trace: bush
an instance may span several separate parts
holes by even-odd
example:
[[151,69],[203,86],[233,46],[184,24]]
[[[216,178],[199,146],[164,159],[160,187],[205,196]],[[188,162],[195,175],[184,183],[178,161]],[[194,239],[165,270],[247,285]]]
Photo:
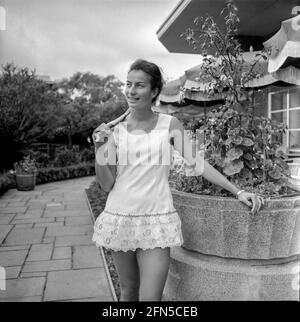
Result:
[[57,153],[55,158],[53,164],[55,167],[63,167],[72,165],[80,163],[81,159],[80,161],[81,156],[80,155],[79,148],[76,146],[75,146],[71,149],[65,149]]
[[51,163],[51,158],[48,153],[46,153],[38,151],[30,151],[30,153],[31,157],[35,159],[38,166],[41,167],[46,167],[50,165]]
[[39,172],[36,180],[37,184],[63,180],[74,178],[94,175],[95,174],[94,163],[78,163],[80,164],[68,166],[63,168],[59,167],[52,167],[39,169]]
[[[80,177],[89,176],[95,175],[94,161],[93,163],[81,163],[63,168],[59,167],[55,167],[43,168],[39,169],[36,180],[36,184],[41,184],[51,182],[63,180]],[[9,172],[7,173],[0,174],[0,196],[4,194],[8,189],[16,188],[16,185],[14,175]]]
[[0,174],[0,196],[4,194],[5,192],[11,188],[13,188],[15,184],[14,185],[14,181],[12,177],[5,173],[1,173],[3,174]]
[[95,155],[94,150],[89,148],[86,148],[81,151],[81,161],[84,162],[93,162],[95,159]]

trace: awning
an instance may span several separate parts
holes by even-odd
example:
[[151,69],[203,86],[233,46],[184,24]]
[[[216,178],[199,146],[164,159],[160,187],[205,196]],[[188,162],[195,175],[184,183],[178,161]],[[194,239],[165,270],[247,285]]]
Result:
[[[262,49],[262,43],[268,39],[280,28],[280,22],[291,17],[293,8],[300,6],[300,0],[235,0],[235,3],[238,8],[238,13],[240,20],[238,35],[244,47],[248,49],[251,45],[256,49]],[[196,17],[201,16],[211,15],[222,30],[224,27],[224,18],[219,14],[224,7],[225,0],[180,0],[173,10],[158,29],[157,34],[159,40],[170,53],[199,53],[192,48],[185,39],[179,37],[186,29],[195,27],[193,22]],[[213,50],[207,54],[213,54]]]
[[300,14],[290,19],[282,21],[280,30],[273,36],[268,40],[263,43],[264,47],[268,50],[270,56],[269,57],[268,71],[272,73],[276,71],[281,67],[289,65],[293,65],[296,67],[300,68]]
[[[204,104],[211,105],[214,101],[218,101],[222,99],[221,95],[217,95],[209,98],[205,91],[208,82],[199,81],[199,77],[201,72],[201,64],[184,71],[184,75],[177,79],[169,82],[164,86],[160,95],[160,101],[168,103],[182,102],[184,98],[190,100],[201,102]],[[290,65],[290,66],[280,69],[273,73],[268,73],[268,61],[262,60],[255,66],[254,71],[260,74],[260,77],[252,80],[245,84],[245,88],[252,88],[256,89],[271,85],[271,84],[282,85],[300,85],[300,69]],[[251,62],[255,59],[257,52],[246,52],[243,57],[245,61],[245,69],[251,66]]]

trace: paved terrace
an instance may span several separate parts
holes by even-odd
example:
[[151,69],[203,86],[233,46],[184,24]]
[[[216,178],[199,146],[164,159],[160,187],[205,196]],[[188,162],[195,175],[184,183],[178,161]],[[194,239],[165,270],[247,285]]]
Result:
[[88,187],[94,177],[83,178],[45,184],[36,186],[34,191],[23,192],[12,189],[0,197],[0,266],[4,267],[6,272],[6,290],[0,290],[0,301],[114,301],[115,296],[111,291],[110,283],[100,250],[96,248],[91,241],[93,226],[93,221],[83,189]]

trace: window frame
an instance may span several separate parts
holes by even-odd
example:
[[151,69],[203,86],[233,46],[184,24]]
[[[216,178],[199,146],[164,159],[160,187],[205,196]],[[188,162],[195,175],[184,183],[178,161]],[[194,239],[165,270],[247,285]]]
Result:
[[[271,120],[272,118],[272,114],[286,112],[287,114],[286,120],[286,124],[288,128],[286,131],[286,136],[285,143],[283,140],[283,145],[288,153],[290,152],[295,153],[300,153],[300,148],[296,149],[291,149],[290,146],[290,132],[296,132],[300,131],[300,126],[299,128],[291,129],[289,128],[290,122],[290,111],[299,110],[300,110],[300,103],[299,101],[299,106],[294,107],[290,107],[290,92],[295,90],[300,92],[300,86],[294,86],[292,87],[287,88],[277,91],[272,91],[268,93],[268,116]],[[286,108],[272,111],[272,95],[278,94],[280,93],[286,93]]]

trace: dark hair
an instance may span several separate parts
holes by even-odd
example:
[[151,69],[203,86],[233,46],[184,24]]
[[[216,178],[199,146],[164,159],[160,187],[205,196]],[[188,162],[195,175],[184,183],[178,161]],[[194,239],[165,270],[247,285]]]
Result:
[[158,89],[158,93],[152,100],[153,103],[157,98],[160,93],[163,86],[164,82],[160,68],[155,64],[151,62],[142,59],[138,59],[132,63],[129,69],[128,73],[132,71],[133,70],[141,70],[150,76],[150,78],[151,90]]

